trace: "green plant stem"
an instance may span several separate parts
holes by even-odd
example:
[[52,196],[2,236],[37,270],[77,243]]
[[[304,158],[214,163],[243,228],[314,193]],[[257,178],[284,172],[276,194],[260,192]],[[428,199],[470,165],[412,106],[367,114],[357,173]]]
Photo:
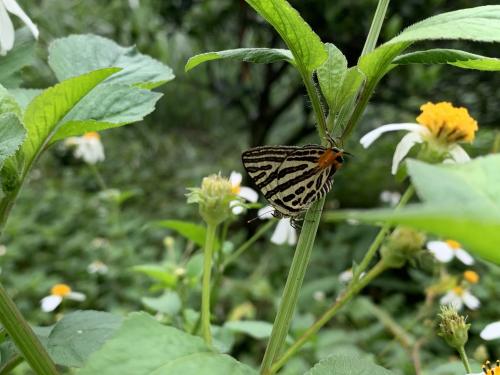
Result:
[[309,97],[316,117],[318,133],[320,137],[323,144],[328,144],[327,135],[327,124],[324,112],[316,86],[312,78],[312,74],[310,74],[305,70],[301,72],[303,80],[305,86]]
[[380,0],[378,3],[372,22],[369,32],[362,51],[361,56],[365,55],[375,49],[376,45],[380,32],[385,16],[390,0]]
[[270,369],[274,360],[279,354],[284,344],[297,302],[299,292],[301,287],[312,250],[318,227],[325,199],[323,198],[314,203],[307,212],[294,255],[282,297],[274,323],[270,339],[268,343],[261,367],[261,374],[265,375],[271,374]]
[[468,359],[467,355],[463,346],[462,347],[457,349],[457,350],[459,354],[466,371],[467,375],[468,374],[472,373],[470,365]]
[[[385,237],[391,228],[391,224],[385,223],[381,228],[366,253],[359,265],[355,268],[351,284],[356,283],[360,275],[366,270],[377,251]],[[409,185],[407,189],[402,196],[395,209],[395,211],[406,205],[413,195],[415,191],[413,185]]]
[[17,354],[16,354],[6,362],[4,364],[0,369],[0,375],[6,375],[11,374],[11,371],[21,363],[23,362],[23,357]]
[[201,314],[201,325],[202,335],[207,345],[211,345],[212,341],[210,326],[210,300],[211,284],[210,286],[212,263],[212,256],[215,244],[217,225],[211,223],[207,223],[207,227],[204,251],[204,263],[203,270],[202,291]]
[[355,284],[350,287],[343,295],[339,297],[333,305],[311,326],[306,330],[303,334],[273,365],[270,370],[269,374],[274,374],[316,333],[348,302],[362,290],[368,284],[386,270],[386,265],[380,260],[366,275]]
[[91,169],[96,178],[96,179],[101,190],[107,190],[107,186],[103,178],[96,165],[94,164],[88,164],[90,169]]

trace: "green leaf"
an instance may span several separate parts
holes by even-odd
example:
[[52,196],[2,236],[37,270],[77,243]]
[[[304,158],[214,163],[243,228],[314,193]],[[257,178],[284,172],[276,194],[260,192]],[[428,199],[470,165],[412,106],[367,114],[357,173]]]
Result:
[[310,74],[327,59],[328,55],[324,46],[319,37],[303,19],[297,11],[285,0],[246,0],[248,4],[252,7],[268,22],[275,28],[291,51],[298,66],[305,68]]
[[213,52],[210,52],[196,55],[190,58],[186,64],[185,69],[186,72],[207,61],[223,59],[237,60],[255,63],[271,63],[279,61],[286,61],[293,64],[294,62],[293,55],[289,50],[283,49],[257,48],[241,48],[235,49]]
[[419,196],[424,203],[406,207],[395,212],[390,210],[376,210],[348,211],[326,214],[325,219],[330,220],[350,218],[372,223],[377,223],[384,221],[394,224],[400,224],[412,227],[461,242],[466,249],[487,260],[500,264],[500,254],[494,245],[500,241],[500,177],[500,155],[492,155],[480,158],[466,164],[454,165],[432,165],[417,161],[408,160],[408,171]]
[[328,58],[322,65],[317,68],[317,74],[320,87],[325,98],[332,113],[336,113],[339,107],[337,98],[343,81],[347,71],[347,59],[337,47],[330,43],[326,43],[325,46],[328,52]]
[[148,297],[143,297],[141,300],[144,305],[149,308],[156,312],[165,313],[171,316],[178,314],[181,309],[181,301],[179,296],[176,292],[168,291],[161,296],[156,298]]
[[48,63],[60,81],[99,69],[111,67],[121,67],[121,71],[108,79],[107,83],[121,84],[129,86],[134,85],[147,89],[154,88],[175,78],[169,67],[150,57],[139,53],[135,47],[121,47],[113,41],[100,36],[87,34],[88,35],[73,35],[63,38],[57,39],[50,44]]
[[177,220],[164,220],[155,222],[156,225],[166,228],[171,229],[175,231],[185,238],[193,242],[202,248],[205,242],[206,232],[206,228],[203,226],[192,222]]
[[154,111],[156,102],[162,97],[162,94],[153,92],[135,87],[115,84],[109,84],[105,83],[95,88],[90,95],[86,96],[78,103],[64,119],[64,123],[53,137],[52,142],[71,136],[76,136],[84,134],[85,132],[100,131],[121,126],[142,120],[145,116]]
[[64,316],[55,326],[48,337],[47,348],[51,357],[57,364],[72,367],[82,367],[89,356],[94,352],[100,349],[103,344],[110,338],[121,325],[124,320],[120,317],[106,312],[90,311],[77,311]]
[[0,56],[0,83],[6,84],[11,76],[25,66],[33,64],[35,53],[35,47],[36,41],[27,27],[15,31],[15,43],[13,49],[9,53],[4,56]]
[[450,39],[461,39],[486,42],[500,42],[500,5],[491,5],[471,8],[454,11],[441,14],[431,17],[412,25],[403,30],[403,32],[387,43],[410,42],[425,40]]
[[26,109],[24,116],[24,122],[28,135],[26,140],[23,145],[22,150],[25,161],[25,166],[29,166],[35,159],[41,151],[50,141],[51,137],[55,134],[62,123],[64,118],[79,101],[101,82],[119,70],[119,68],[107,68],[87,73],[77,77],[71,78],[45,90],[30,103]]
[[377,48],[373,51],[361,57],[358,63],[358,67],[365,75],[369,85],[374,85],[390,70],[390,66],[395,57],[411,45],[410,42],[403,43],[385,44]]
[[16,152],[24,141],[26,134],[25,130],[17,115],[12,112],[9,112],[0,114],[0,168],[1,168],[5,160]]
[[154,279],[155,280],[159,281],[168,287],[175,287],[177,281],[177,277],[172,270],[168,270],[166,267],[154,264],[155,265],[140,265],[132,267],[132,270],[146,275]]
[[14,97],[16,101],[19,105],[22,110],[25,110],[31,101],[37,96],[41,94],[43,90],[41,89],[31,89],[21,88],[17,88],[15,89],[9,89],[10,94]]
[[[242,333],[259,340],[269,338],[271,334],[273,325],[269,322],[261,321],[243,320],[241,321],[230,321],[225,323],[223,327],[233,332],[238,333]],[[287,342],[292,343],[293,341],[291,337],[287,335]]]
[[384,375],[390,375],[394,373],[380,366],[365,360],[359,360],[359,357],[351,355],[347,355],[334,355],[322,360],[318,363],[309,371],[304,375]]
[[151,375],[172,374],[199,375],[201,370],[204,375],[230,374],[235,375],[257,374],[254,370],[227,355],[214,352],[204,344],[201,338],[190,335],[174,328],[162,325],[150,316],[143,313],[132,313],[113,337],[105,343],[101,350],[91,355],[84,369],[79,372],[80,375],[114,375],[118,374]]
[[418,51],[402,55],[396,58],[392,63],[400,65],[409,64],[447,64],[462,68],[489,71],[496,71],[500,70],[500,59],[487,57],[470,53],[464,51],[451,49],[430,49],[432,50]]

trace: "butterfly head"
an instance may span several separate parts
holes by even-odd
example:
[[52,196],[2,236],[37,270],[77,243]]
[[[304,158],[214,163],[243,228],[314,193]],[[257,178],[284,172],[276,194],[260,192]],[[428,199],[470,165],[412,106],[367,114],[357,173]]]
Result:
[[341,168],[345,160],[344,157],[346,155],[351,155],[338,147],[333,146],[333,147],[326,149],[319,159],[318,162],[319,167],[323,169],[330,166],[334,167],[335,171]]

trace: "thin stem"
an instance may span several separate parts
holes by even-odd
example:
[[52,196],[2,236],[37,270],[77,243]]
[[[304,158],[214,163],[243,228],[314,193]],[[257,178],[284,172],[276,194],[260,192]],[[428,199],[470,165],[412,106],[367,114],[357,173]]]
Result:
[[302,73],[303,81],[305,86],[313,108],[316,117],[318,133],[323,143],[326,143],[327,139],[327,125],[325,116],[324,112],[317,89],[312,77],[312,74],[304,73],[300,72]]
[[365,55],[375,49],[376,45],[380,32],[385,16],[390,0],[380,0],[378,3],[372,22],[369,32],[362,51],[361,56]]
[[269,374],[274,374],[317,332],[348,302],[356,295],[367,285],[374,279],[380,275],[386,268],[386,265],[380,260],[366,275],[349,289],[341,296],[337,300],[315,323],[306,330],[303,334],[272,366]]
[[458,351],[463,364],[466,370],[467,375],[468,374],[472,373],[470,365],[468,359],[467,355],[463,346],[457,349],[457,351]]
[[203,268],[202,291],[201,314],[201,324],[202,334],[206,344],[211,345],[212,340],[210,326],[210,292],[211,290],[210,286],[212,263],[212,256],[215,244],[217,225],[211,223],[207,223],[207,227],[204,251],[204,264]]
[[306,214],[303,225],[287,279],[282,298],[274,323],[269,343],[268,343],[261,367],[261,374],[265,375],[271,374],[270,369],[274,360],[279,354],[284,344],[293,315],[302,283],[311,254],[321,215],[325,199],[323,198],[313,204]]
[[107,190],[107,185],[104,180],[96,165],[94,164],[88,164],[90,168],[95,176],[99,186],[101,189],[102,190]]
[[23,362],[23,358],[20,354],[16,354],[6,362],[4,364],[0,369],[0,375],[6,375],[11,374],[11,371],[15,368],[21,363]]
[[45,349],[40,342],[29,325],[22,316],[20,312],[0,283],[0,319],[2,324],[12,340],[36,374],[43,375],[56,375],[58,374],[54,364]]
[[[356,283],[360,275],[366,270],[381,244],[391,227],[391,223],[385,223],[381,228],[374,240],[370,246],[360,264],[355,268],[351,284]],[[398,204],[395,209],[395,211],[406,205],[413,195],[415,191],[413,185],[409,185],[409,186],[401,198]]]

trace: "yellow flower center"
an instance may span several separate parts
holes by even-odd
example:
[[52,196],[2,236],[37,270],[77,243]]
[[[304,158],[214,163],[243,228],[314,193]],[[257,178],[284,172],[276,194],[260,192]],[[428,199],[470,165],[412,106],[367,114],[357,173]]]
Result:
[[463,275],[465,280],[469,282],[470,283],[475,284],[479,282],[480,277],[477,272],[470,270],[466,270]]
[[496,362],[496,366],[494,367],[493,368],[490,361],[488,361],[481,367],[485,375],[500,375],[500,360],[497,360]]
[[454,250],[461,248],[461,244],[458,242],[454,240],[447,240],[445,241],[448,246]]
[[457,286],[452,289],[455,294],[459,296],[462,296],[464,293],[464,289],[462,287],[458,286]]
[[89,140],[94,139],[100,140],[100,136],[99,133],[95,132],[88,132],[83,135],[84,138]]
[[60,296],[60,297],[64,297],[71,293],[71,289],[68,285],[64,284],[57,284],[53,286],[51,290],[51,295]]
[[231,189],[231,192],[236,195],[238,195],[240,193],[241,187],[238,183],[237,185],[233,185]]
[[421,106],[421,113],[416,119],[418,123],[428,128],[435,137],[443,140],[447,143],[463,142],[467,142],[471,143],[474,139],[475,133],[478,129],[478,124],[469,114],[466,108],[460,107],[454,107],[451,103],[447,102],[431,103],[429,102]]

